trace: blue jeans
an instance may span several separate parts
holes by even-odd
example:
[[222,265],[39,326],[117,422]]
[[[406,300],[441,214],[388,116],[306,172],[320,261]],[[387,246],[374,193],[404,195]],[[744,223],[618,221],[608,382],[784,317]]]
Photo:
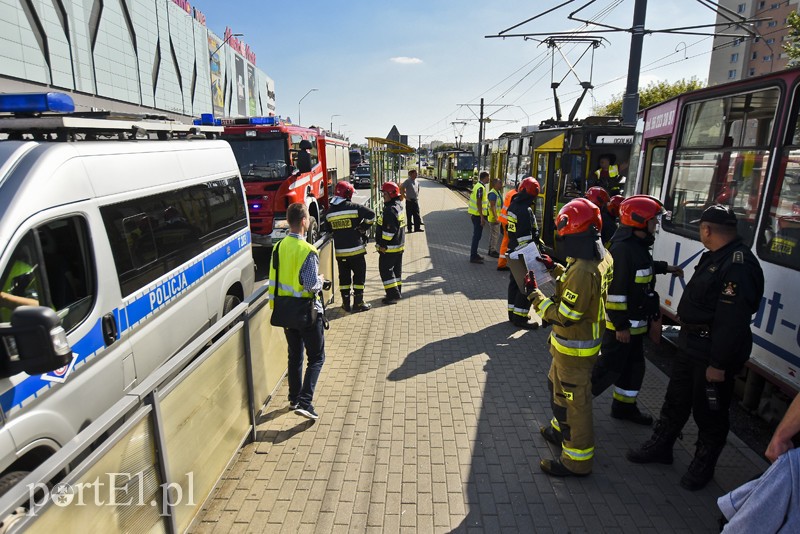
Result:
[[[288,371],[289,401],[298,403],[302,408],[311,405],[315,387],[325,359],[323,319],[321,313],[314,324],[305,329],[284,329],[288,345]],[[308,359],[305,375],[303,379],[303,356],[304,348]]]
[[474,259],[478,257],[478,246],[482,236],[483,227],[481,225],[481,216],[471,215],[471,218],[473,226],[473,232],[470,255],[470,259]]

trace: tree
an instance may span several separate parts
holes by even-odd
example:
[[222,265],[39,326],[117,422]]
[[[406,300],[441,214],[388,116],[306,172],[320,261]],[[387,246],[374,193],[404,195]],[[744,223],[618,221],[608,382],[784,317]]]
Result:
[[[639,93],[640,98],[639,105],[640,110],[654,105],[689,91],[699,89],[704,87],[705,83],[695,77],[688,79],[683,79],[671,83],[667,81],[652,82],[644,88],[640,88]],[[593,110],[593,114],[604,116],[621,116],[622,108],[623,92],[613,96],[610,102],[595,106]]]
[[793,67],[800,64],[800,16],[796,11],[792,11],[787,18],[787,27],[790,29],[783,46],[783,49],[789,58],[788,67]]

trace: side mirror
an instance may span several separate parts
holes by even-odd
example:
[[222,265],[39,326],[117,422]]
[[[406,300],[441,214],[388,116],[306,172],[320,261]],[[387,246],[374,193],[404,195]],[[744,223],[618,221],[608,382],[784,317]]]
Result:
[[56,312],[47,307],[27,306],[19,306],[12,314],[10,326],[0,325],[0,376],[5,377],[13,376],[23,371],[30,375],[43,374],[68,365],[73,357],[64,329],[60,325],[60,320]]

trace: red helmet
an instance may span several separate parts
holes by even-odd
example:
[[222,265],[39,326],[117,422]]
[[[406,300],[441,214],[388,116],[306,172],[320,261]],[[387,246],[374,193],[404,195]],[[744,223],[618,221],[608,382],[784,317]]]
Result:
[[336,196],[350,200],[355,191],[355,189],[353,185],[347,181],[339,181],[336,185],[334,191],[335,196]]
[[584,198],[576,198],[565,205],[559,212],[556,220],[557,232],[560,237],[571,235],[583,234],[589,232],[599,235],[602,225],[602,221],[600,211],[596,205]]
[[620,224],[639,229],[646,229],[648,221],[660,214],[664,211],[662,203],[654,197],[647,195],[636,195],[626,199],[620,204],[619,211]]
[[532,177],[528,176],[522,180],[517,189],[517,190],[521,192],[525,192],[533,197],[537,197],[540,192],[540,185],[537,180]]
[[607,211],[614,217],[619,217],[619,208],[621,204],[625,199],[625,197],[621,195],[614,195],[609,201],[606,207]]
[[396,183],[391,181],[386,181],[381,187],[381,191],[389,194],[392,199],[400,197],[400,191],[399,187]]
[[598,207],[602,207],[606,205],[610,199],[610,195],[603,187],[595,186],[588,189],[584,197],[589,200]]

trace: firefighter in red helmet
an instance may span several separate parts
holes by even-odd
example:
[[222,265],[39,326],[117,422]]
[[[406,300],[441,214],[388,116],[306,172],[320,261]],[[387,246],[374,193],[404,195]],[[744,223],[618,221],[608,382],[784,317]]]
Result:
[[[533,209],[540,190],[540,186],[537,180],[529,176],[523,179],[518,186],[518,192],[513,198],[507,211],[508,252],[523,248],[532,242],[539,242],[539,232]],[[530,329],[538,329],[539,323],[529,321],[530,302],[520,290],[512,273],[509,278],[507,303],[508,309],[508,320],[514,325],[521,328]]]
[[607,208],[610,201],[610,196],[606,190],[598,186],[594,186],[587,190],[585,197],[598,207],[601,213],[602,225],[601,236],[603,244],[607,247],[617,228],[616,219]]
[[600,241],[602,223],[599,208],[585,198],[577,198],[568,203],[559,211],[556,221],[559,250],[567,255],[567,267],[557,264],[546,255],[539,260],[553,272],[556,283],[556,293],[548,298],[538,288],[532,271],[527,274],[525,287],[528,297],[535,305],[540,316],[553,327],[549,340],[552,361],[548,377],[553,415],[550,425],[541,427],[540,432],[547,441],[561,447],[560,459],[542,459],[539,467],[550,476],[587,476],[592,470],[594,451],[592,412],[591,372],[600,350],[605,321],[605,298],[613,273],[613,260]]
[[[327,211],[323,214],[321,230],[333,233],[334,246],[339,275],[339,285],[342,297],[342,308],[346,311],[366,311],[371,308],[370,304],[364,302],[363,294],[366,277],[366,234],[369,228],[375,221],[375,213],[364,205],[352,202],[352,198],[355,188],[347,181],[338,181],[334,189],[334,196]],[[351,308],[351,292],[353,303]]]
[[662,261],[653,261],[650,249],[654,241],[659,217],[664,210],[660,201],[651,196],[637,195],[624,200],[620,206],[620,227],[611,242],[609,250],[614,260],[614,277],[609,290],[606,306],[606,330],[603,337],[601,354],[594,369],[592,379],[594,396],[601,395],[609,386],[614,385],[611,414],[613,418],[627,420],[640,425],[652,425],[652,417],[640,411],[636,402],[645,372],[643,340],[648,331],[649,323],[660,316],[660,303],[658,294],[654,291],[656,274],[672,273],[682,277],[684,272],[678,267]]
[[379,270],[386,295],[381,301],[385,304],[395,304],[401,297],[402,281],[401,281],[406,222],[404,210],[400,198],[400,188],[395,182],[387,181],[381,187],[384,203],[382,214],[378,218],[376,230],[376,247],[379,253]]
[[607,207],[608,212],[614,217],[615,221],[619,218],[619,209],[621,204],[625,199],[625,197],[621,195],[615,195],[610,198]]

